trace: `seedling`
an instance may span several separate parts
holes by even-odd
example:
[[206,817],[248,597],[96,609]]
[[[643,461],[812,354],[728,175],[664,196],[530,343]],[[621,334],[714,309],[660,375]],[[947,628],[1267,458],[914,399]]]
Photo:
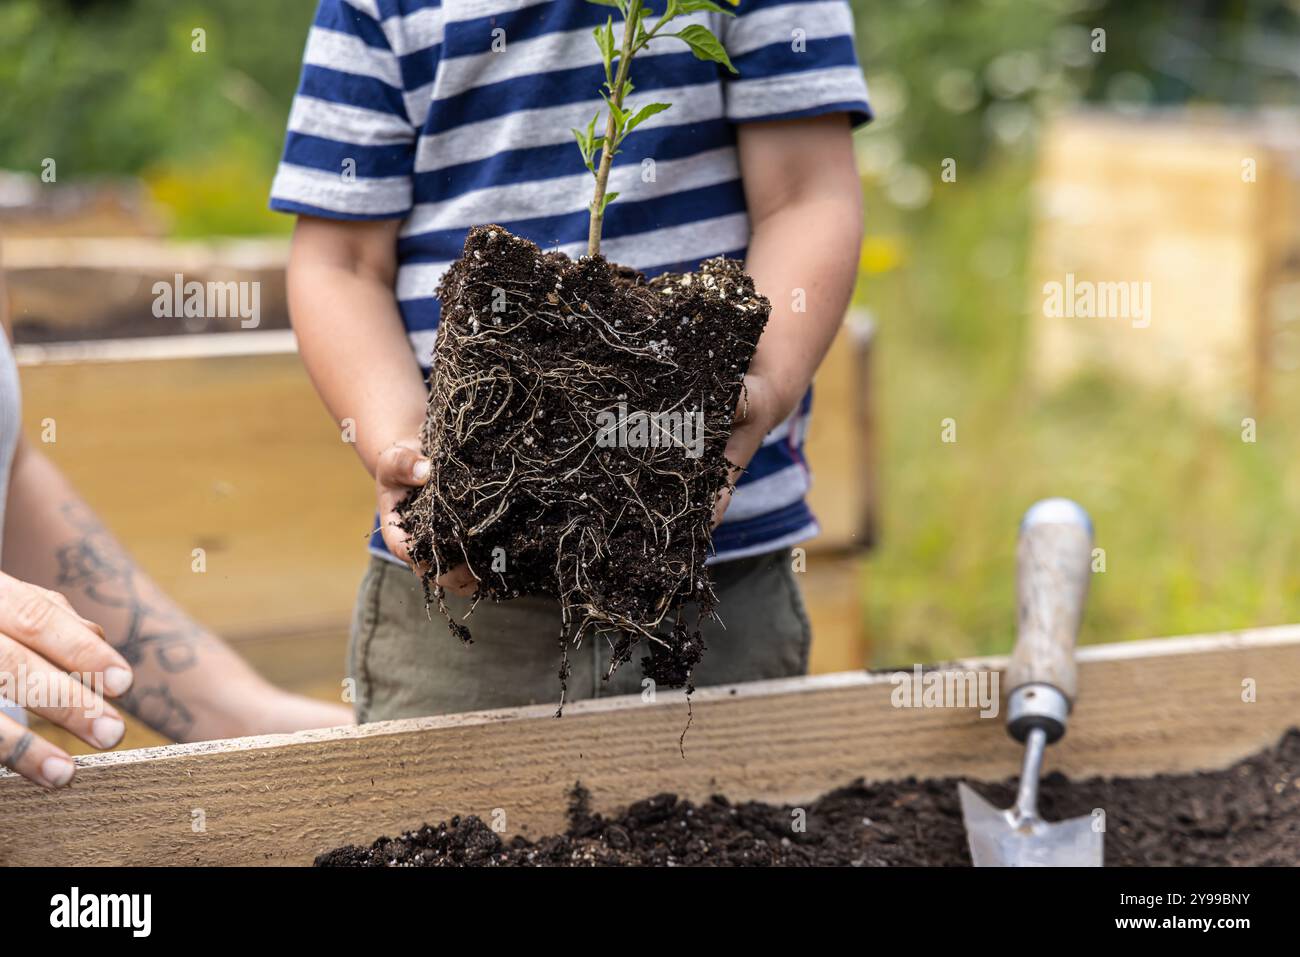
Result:
[[594,181],[587,256],[574,260],[489,223],[470,229],[462,255],[443,275],[436,294],[443,304],[422,445],[432,464],[431,479],[397,510],[431,607],[436,604],[454,634],[469,642],[468,607],[452,608],[438,579],[463,563],[479,582],[474,601],[543,596],[557,600],[562,707],[568,673],[568,652],[587,639],[609,644],[603,677],[610,678],[643,641],[642,673],[660,687],[692,687],[692,673],[704,650],[702,623],[711,618],[716,598],[704,564],[709,556],[714,501],[732,474],[725,450],[743,380],[771,308],[739,261],[713,257],[688,274],[663,273],[650,279],[599,255],[604,210],[617,195],[606,191],[611,165],[628,135],[669,103],[629,104],[631,58],[658,38],[677,37],[700,59],[735,71],[718,39],[704,26],[678,19],[695,12],[728,12],[711,0],[653,0],[663,11],[657,15],[641,0],[590,0],[616,9],[625,22],[616,43],[613,14],[594,32],[604,66],[605,133],[597,134],[601,111],[575,136]]
[[[648,118],[671,108],[671,103],[653,102],[636,110],[626,103],[633,87],[629,77],[632,58],[657,38],[675,37],[686,43],[696,58],[720,64],[733,73],[737,73],[722,44],[707,27],[699,24],[687,25],[673,33],[665,29],[682,15],[703,11],[734,15],[712,0],[666,0],[666,6],[651,27],[646,24],[656,16],[641,0],[587,0],[598,5],[616,8],[625,19],[621,40],[616,44],[612,15],[593,33],[604,64],[605,81],[600,93],[606,104],[604,134],[595,133],[601,114],[599,110],[584,130],[572,129],[585,164],[595,179],[594,193],[590,206],[588,256],[599,254],[605,208],[620,194],[607,192],[608,178],[613,159],[626,137]],[[723,0],[735,7],[740,0]]]

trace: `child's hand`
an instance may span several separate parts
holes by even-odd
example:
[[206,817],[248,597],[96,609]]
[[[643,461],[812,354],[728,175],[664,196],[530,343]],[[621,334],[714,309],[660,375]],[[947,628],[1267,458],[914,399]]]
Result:
[[732,466],[728,479],[730,485],[720,491],[715,502],[713,520],[714,528],[720,523],[732,497],[733,487],[760,447],[766,435],[786,418],[793,406],[786,408],[786,401],[765,377],[749,373],[744,378],[733,422],[733,430],[725,449],[725,456]]
[[[412,564],[407,547],[407,535],[400,527],[396,508],[407,497],[411,489],[423,486],[430,477],[430,462],[420,455],[420,444],[417,439],[399,440],[380,454],[375,467],[381,534],[390,552],[408,565]],[[477,589],[478,581],[466,565],[461,564],[440,576],[437,583],[451,593],[464,596],[472,595]],[[417,573],[422,570],[412,565]]]
[[381,533],[385,544],[391,553],[405,563],[411,564],[407,548],[407,534],[401,529],[396,508],[408,495],[411,489],[423,486],[430,476],[430,462],[421,456],[419,440],[409,439],[396,442],[380,453],[376,461],[375,470]]

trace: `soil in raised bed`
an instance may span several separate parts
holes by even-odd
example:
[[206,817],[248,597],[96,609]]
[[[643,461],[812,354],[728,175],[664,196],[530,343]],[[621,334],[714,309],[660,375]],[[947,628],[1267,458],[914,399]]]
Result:
[[[612,817],[591,813],[585,790],[576,787],[567,832],[531,841],[518,836],[505,841],[477,816],[460,817],[362,847],[342,847],[318,856],[317,866],[618,866],[622,865],[815,866],[970,865],[956,789],[957,779],[909,780],[871,784],[856,782],[806,805],[806,831],[791,828],[798,808],[751,802],[732,803],[719,796],[699,805],[665,793],[634,804]],[[1223,770],[1186,775],[1070,781],[1060,774],[1049,775],[1042,783],[1041,812],[1050,821],[1086,814],[1099,807],[1106,811],[1105,865],[1114,866],[1300,865],[1300,731],[1287,733],[1278,745]],[[1014,781],[977,787],[996,806],[1009,807],[1014,797]]]
[[632,657],[635,645],[646,641],[652,653],[641,659],[644,673],[664,687],[687,686],[703,650],[699,623],[713,612],[714,597],[706,571],[714,497],[728,483],[729,465],[724,454],[748,366],[771,309],[737,259],[708,259],[693,273],[646,277],[597,256],[573,260],[488,224],[469,230],[462,256],[447,270],[436,292],[443,306],[422,443],[432,465],[430,481],[398,509],[412,559],[421,567],[427,599],[446,615],[453,632],[468,643],[472,626],[451,617],[435,580],[453,567],[465,563],[479,580],[476,599],[503,601],[527,594],[558,599],[557,658],[584,639],[606,634],[613,645],[610,673]]

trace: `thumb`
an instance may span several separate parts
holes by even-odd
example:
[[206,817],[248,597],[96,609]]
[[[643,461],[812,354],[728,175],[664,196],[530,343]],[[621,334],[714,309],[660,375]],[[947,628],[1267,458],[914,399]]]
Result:
[[382,484],[390,486],[402,485],[407,486],[419,486],[425,484],[430,474],[430,462],[413,449],[399,445],[394,445],[382,453],[377,464],[376,475],[378,481]]

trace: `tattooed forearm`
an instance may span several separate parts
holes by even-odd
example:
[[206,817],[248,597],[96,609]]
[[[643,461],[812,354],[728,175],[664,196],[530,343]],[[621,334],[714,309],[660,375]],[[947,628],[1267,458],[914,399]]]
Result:
[[155,730],[175,740],[186,740],[194,725],[194,716],[181,701],[175,698],[166,684],[133,689],[121,701],[126,709]]
[[[78,534],[56,550],[58,565],[57,587],[66,593],[78,592],[99,605],[120,611],[117,616],[104,616],[108,640],[134,668],[152,665],[165,674],[176,675],[195,667],[206,634],[202,628],[159,596],[154,587],[144,581],[139,569],[89,508],[78,500],[63,503],[61,512]],[[173,695],[166,679],[159,683],[133,691],[124,700],[124,707],[156,730],[173,738],[183,738],[193,725],[194,717]]]

